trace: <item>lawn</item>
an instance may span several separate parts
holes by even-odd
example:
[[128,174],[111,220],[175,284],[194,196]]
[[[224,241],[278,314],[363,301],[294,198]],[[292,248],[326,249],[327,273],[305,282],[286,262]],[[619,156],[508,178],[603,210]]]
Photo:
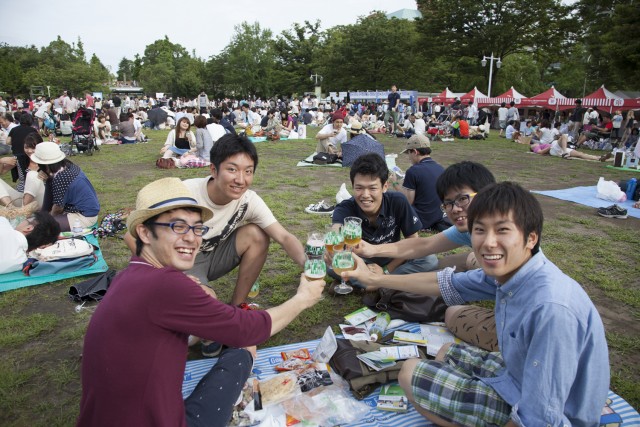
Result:
[[[95,305],[77,312],[67,296],[70,285],[83,279],[73,279],[0,294],[0,346],[3,356],[0,360],[0,426],[67,426],[75,424],[81,394],[80,371],[83,336]],[[541,245],[546,255],[568,274],[582,284],[597,306],[605,324],[611,359],[612,389],[636,407],[640,407],[640,287],[640,221],[636,219],[618,220],[598,217],[594,209],[537,195],[546,215]],[[296,163],[314,151],[315,139],[292,141],[266,142],[256,144],[260,158],[253,187],[265,200],[281,223],[303,242],[308,231],[323,229],[329,218],[304,213],[305,206],[323,199],[333,204],[339,185],[345,181],[350,189],[348,168],[295,167]],[[630,178],[627,173],[605,168],[602,163],[546,157],[526,153],[527,147],[499,139],[495,132],[487,141],[459,141],[433,144],[433,158],[444,166],[466,159],[481,162],[491,169],[499,180],[513,180],[532,190],[558,189],[582,185],[595,185],[600,176],[615,180]],[[78,155],[72,158],[86,173],[96,189],[102,205],[101,215],[134,206],[137,191],[148,182],[169,175],[185,178],[206,176],[208,169],[160,170],[153,166],[168,131],[150,131],[150,143],[122,146],[105,146],[93,156]],[[305,312],[287,328],[264,344],[269,346],[318,338],[327,325],[336,326],[344,314],[361,306],[359,295],[327,297],[315,307]],[[275,306],[293,295],[301,272],[277,244],[273,244],[260,278],[262,292],[253,300],[263,307]],[[120,238],[100,239],[107,263],[113,268],[122,269],[127,265],[129,254]],[[235,277],[233,273],[213,284],[222,300],[229,300]],[[401,152],[403,140],[381,136],[387,154]],[[409,166],[407,158],[400,154],[396,162],[403,170]],[[189,358],[201,358],[197,351],[191,350]]]

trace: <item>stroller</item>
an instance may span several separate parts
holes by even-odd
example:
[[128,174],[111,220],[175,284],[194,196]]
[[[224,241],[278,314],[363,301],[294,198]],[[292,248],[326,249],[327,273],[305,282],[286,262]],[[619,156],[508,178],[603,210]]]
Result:
[[71,145],[79,152],[83,152],[89,155],[93,155],[94,150],[100,150],[96,144],[93,128],[95,117],[95,110],[82,107],[80,107],[76,113],[73,121],[72,138]]

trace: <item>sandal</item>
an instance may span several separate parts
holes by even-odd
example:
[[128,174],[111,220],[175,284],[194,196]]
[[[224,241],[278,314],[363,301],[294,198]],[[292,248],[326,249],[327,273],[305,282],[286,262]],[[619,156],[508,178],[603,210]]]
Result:
[[568,160],[570,156],[570,153],[563,153],[561,156],[562,159]]
[[610,152],[608,152],[600,157],[599,160],[601,162],[607,162],[605,161],[612,157],[612,153]]

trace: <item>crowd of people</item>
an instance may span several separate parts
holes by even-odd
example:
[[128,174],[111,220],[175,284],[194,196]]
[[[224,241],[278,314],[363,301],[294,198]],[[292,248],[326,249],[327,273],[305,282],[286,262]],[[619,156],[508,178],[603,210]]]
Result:
[[[106,102],[87,94],[81,103],[68,93],[26,111],[5,112],[0,120],[13,156],[0,158],[1,173],[15,173],[15,189],[0,180],[0,202],[5,206],[34,206],[24,221],[14,225],[0,218],[0,232],[11,236],[20,253],[55,241],[60,231],[68,231],[77,223],[86,228],[95,224],[101,207],[95,189],[81,169],[68,159],[57,143],[42,139],[44,120],[50,111],[72,115],[81,105],[96,110],[95,136],[107,142],[117,130],[121,143],[144,142],[143,128],[171,128],[159,155],[180,165],[208,166],[208,176],[191,179],[165,178],[148,184],[138,191],[135,210],[128,216],[125,242],[132,254],[128,265],[115,279],[91,319],[84,342],[82,368],[83,391],[78,425],[225,425],[255,359],[257,347],[319,301],[325,285],[324,280],[310,280],[302,274],[295,296],[268,310],[246,310],[246,300],[267,259],[271,240],[277,242],[292,261],[302,269],[307,257],[303,243],[280,223],[266,203],[251,187],[259,161],[257,150],[247,135],[291,136],[301,125],[318,126],[317,151],[339,155],[347,138],[383,131],[407,138],[403,152],[412,164],[404,176],[391,172],[379,153],[363,154],[351,166],[350,179],[353,196],[339,203],[331,213],[332,227],[339,228],[348,216],[358,218],[362,225],[362,241],[354,247],[357,269],[339,274],[329,268],[329,276],[370,291],[385,288],[427,295],[449,307],[440,318],[463,343],[444,346],[434,360],[411,359],[403,365],[398,382],[419,412],[438,425],[597,425],[609,388],[608,352],[603,325],[597,310],[580,285],[557,268],[540,250],[543,219],[541,206],[532,194],[513,182],[497,183],[491,171],[477,162],[463,161],[444,168],[433,159],[429,128],[441,129],[443,107],[428,117],[403,103],[394,85],[385,104],[321,105],[314,96],[291,101],[251,99],[211,101],[203,90],[194,100],[114,97]],[[563,134],[560,124],[544,119],[527,123],[522,134],[514,138],[519,112],[498,112],[501,131],[539,153],[587,158],[585,153],[570,148],[570,132],[589,133],[575,114]],[[200,341],[202,355],[219,358],[185,401],[180,394],[187,346]],[[460,138],[483,133],[474,104],[463,107],[459,102],[449,108],[451,130]],[[237,274],[229,303],[220,301],[211,283],[235,270]],[[616,116],[601,129],[625,129],[629,126]],[[482,300],[496,301],[494,310],[464,303]],[[436,258],[460,247],[471,247],[473,251]],[[21,259],[12,258],[9,270],[19,265]],[[435,232],[429,237],[418,236],[423,229]],[[637,135],[637,125],[632,123],[628,135]],[[579,147],[587,141],[579,136],[574,142]],[[620,143],[626,144],[625,133],[620,131]],[[43,107],[42,121],[36,113]]]

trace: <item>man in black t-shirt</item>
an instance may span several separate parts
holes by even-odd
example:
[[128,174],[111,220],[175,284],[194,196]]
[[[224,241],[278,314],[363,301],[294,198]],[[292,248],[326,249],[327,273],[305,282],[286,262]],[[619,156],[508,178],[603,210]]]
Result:
[[388,110],[390,115],[393,119],[393,123],[389,125],[392,135],[395,131],[395,126],[399,123],[400,117],[398,110],[399,105],[400,101],[400,95],[397,91],[397,86],[392,84],[391,91],[388,95]]
[[[422,223],[404,195],[396,192],[387,192],[389,171],[385,161],[378,153],[369,153],[359,157],[352,165],[350,175],[354,196],[338,204],[334,210],[332,217],[334,228],[341,226],[345,218],[351,216],[359,217],[362,221],[362,240],[374,245],[399,241],[401,237],[408,238],[419,238],[418,233],[422,228]],[[372,271],[385,272],[391,274],[405,274],[430,271],[436,268],[438,264],[437,256],[430,255],[425,257],[411,260],[384,258],[377,257],[365,260]],[[335,278],[339,277],[330,269],[329,274]]]

